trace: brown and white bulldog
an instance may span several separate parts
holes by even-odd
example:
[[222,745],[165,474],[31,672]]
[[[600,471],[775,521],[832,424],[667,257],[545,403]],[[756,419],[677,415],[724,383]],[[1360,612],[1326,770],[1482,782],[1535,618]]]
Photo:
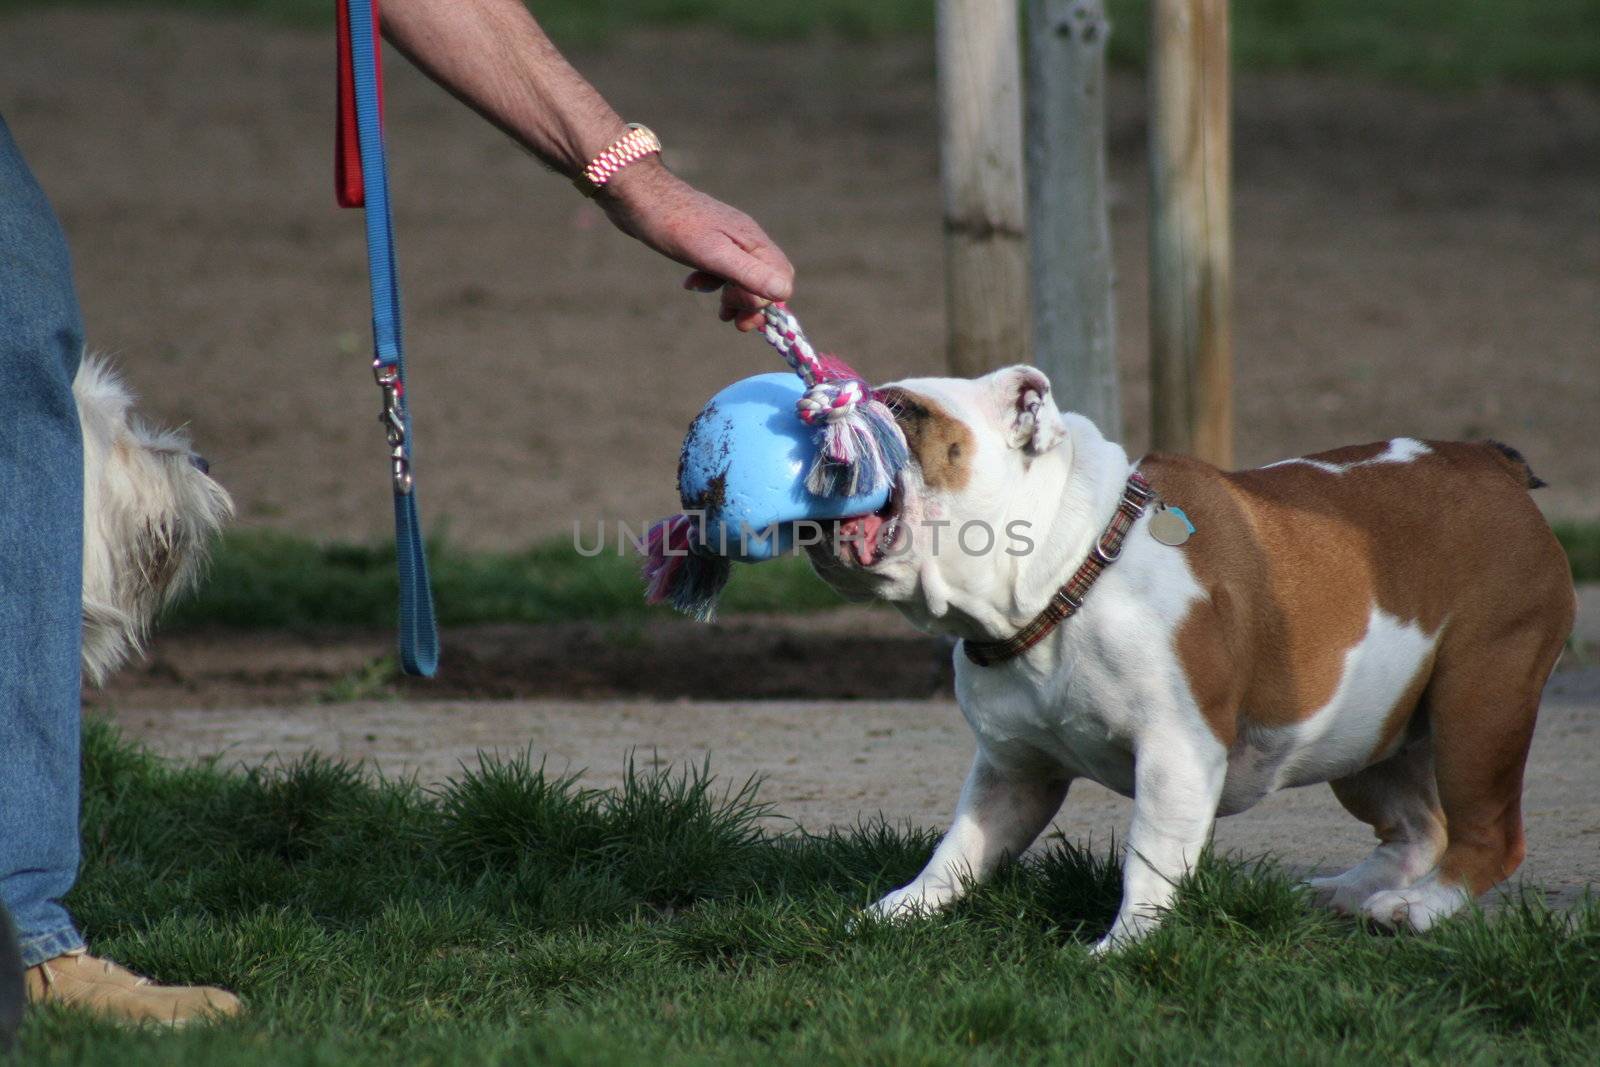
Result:
[[[1085,776],[1134,799],[1120,912],[1099,951],[1151,929],[1206,843],[1216,816],[1238,813],[1277,789],[1324,781],[1381,842],[1367,859],[1343,874],[1310,883],[1334,909],[1422,931],[1511,875],[1525,854],[1520,806],[1523,772],[1542,692],[1572,627],[1576,603],[1565,554],[1527,492],[1540,484],[1516,452],[1495,443],[1424,442],[1403,437],[1229,473],[1183,455],[1149,455],[1136,464],[1083,417],[1058,411],[1043,373],[1017,366],[978,379],[909,379],[881,390],[904,430],[913,459],[884,510],[840,522],[834,541],[808,550],[819,575],[847,595],[885,598],[921,627],[956,636],[956,694],[978,746],[950,828],[920,876],[873,906],[887,916],[940,907],[1032,842],[1056,814],[1073,779]],[[1121,507],[1127,528],[1119,556],[1106,534]],[[1127,486],[1137,471],[1157,495],[1143,506]],[[1094,556],[1088,587],[1057,593]],[[1038,641],[1011,658],[1021,633]]]

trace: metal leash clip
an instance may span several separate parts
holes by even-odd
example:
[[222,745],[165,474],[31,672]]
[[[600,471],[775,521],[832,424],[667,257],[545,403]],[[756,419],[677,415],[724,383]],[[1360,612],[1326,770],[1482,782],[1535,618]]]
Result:
[[373,366],[375,380],[383,391],[383,407],[377,419],[384,427],[388,444],[390,448],[391,472],[394,491],[397,495],[407,495],[412,491],[413,479],[406,451],[406,429],[403,405],[403,386],[400,380],[398,365],[385,363],[375,360]]

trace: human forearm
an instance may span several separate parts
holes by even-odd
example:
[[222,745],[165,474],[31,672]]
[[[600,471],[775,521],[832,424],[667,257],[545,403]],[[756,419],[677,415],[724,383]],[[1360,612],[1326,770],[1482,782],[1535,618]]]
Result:
[[[382,23],[387,38],[440,84],[563,174],[573,177],[627,130],[620,117],[556,49],[519,0],[383,0]],[[761,307],[769,301],[789,298],[794,271],[782,252],[750,217],[696,190],[669,172],[653,154],[624,167],[600,189],[595,200],[619,228],[665,255],[694,269],[685,286],[702,292],[721,291],[721,316],[747,331],[762,323]]]
[[562,56],[519,0],[382,0],[382,25],[387,38],[432,78],[562,174],[577,176],[585,164],[626,130],[624,122],[585,79]]

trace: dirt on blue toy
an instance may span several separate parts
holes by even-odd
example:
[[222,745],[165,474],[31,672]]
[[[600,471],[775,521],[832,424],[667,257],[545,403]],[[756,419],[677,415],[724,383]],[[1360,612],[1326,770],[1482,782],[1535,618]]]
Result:
[[763,336],[785,358],[794,373],[763,374],[735,382],[714,395],[691,424],[680,455],[679,488],[683,512],[655,524],[647,537],[645,575],[649,602],[669,602],[686,614],[708,621],[735,562],[760,563],[793,549],[797,522],[821,522],[874,512],[885,505],[907,457],[904,437],[887,408],[852,368],[835,357],[816,354],[787,308],[776,304],[767,309]]
[[761,562],[792,549],[795,524],[803,520],[823,521],[875,511],[886,503],[890,490],[886,484],[853,496],[821,496],[808,489],[805,480],[818,452],[810,428],[795,417],[794,408],[805,389],[793,374],[771,373],[740,380],[717,393],[696,417],[683,444],[679,467],[679,494],[686,513],[700,515],[704,526],[703,545],[736,562]]

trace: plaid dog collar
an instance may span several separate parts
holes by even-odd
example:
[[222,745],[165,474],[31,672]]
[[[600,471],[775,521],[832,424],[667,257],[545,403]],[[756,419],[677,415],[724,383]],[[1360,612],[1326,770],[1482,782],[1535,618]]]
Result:
[[1043,610],[1014,636],[998,641],[963,640],[962,646],[968,659],[979,666],[991,666],[1020,656],[1042,640],[1058,625],[1080,610],[1085,595],[1104,569],[1119,557],[1127,535],[1156,494],[1150,484],[1139,472],[1134,472],[1130,477],[1110,523],[1073,576],[1055,592]]

